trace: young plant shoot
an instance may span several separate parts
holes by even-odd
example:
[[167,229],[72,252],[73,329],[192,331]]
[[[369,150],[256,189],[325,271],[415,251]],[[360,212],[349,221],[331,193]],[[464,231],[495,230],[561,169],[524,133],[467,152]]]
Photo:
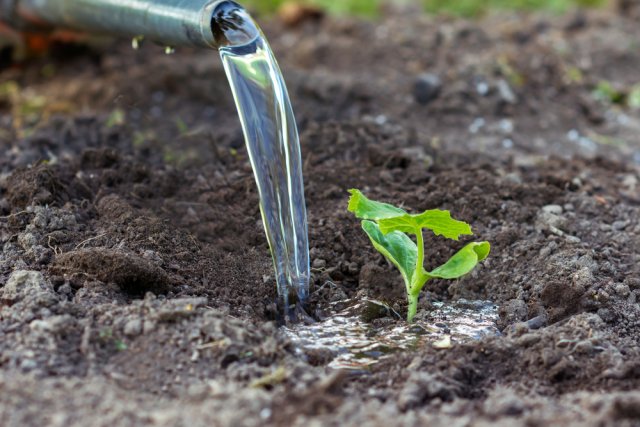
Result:
[[[470,272],[481,261],[488,257],[491,245],[487,242],[475,242],[468,244],[441,266],[429,272],[424,267],[425,258],[423,229],[431,230],[436,236],[440,235],[457,241],[461,235],[473,235],[471,228],[467,223],[452,219],[449,211],[439,210],[428,210],[420,214],[412,215],[401,209],[386,203],[369,200],[358,190],[349,190],[351,195],[347,209],[362,221],[362,227],[370,239],[374,247],[399,269],[405,283],[409,302],[407,321],[412,322],[417,310],[418,297],[421,290],[430,279],[457,279]],[[416,235],[416,243],[411,239],[409,235]]]

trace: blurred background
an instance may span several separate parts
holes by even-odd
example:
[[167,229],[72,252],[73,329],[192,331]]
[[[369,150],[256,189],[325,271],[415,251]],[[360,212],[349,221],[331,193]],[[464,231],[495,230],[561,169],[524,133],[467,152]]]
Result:
[[[358,79],[370,78],[370,86],[354,105],[341,111],[326,111],[316,105],[307,112],[298,107],[302,128],[316,119],[359,117],[365,113],[374,118],[397,115],[405,118],[422,112],[406,101],[408,97],[429,109],[431,117],[457,118],[452,112],[465,111],[463,119],[472,121],[471,131],[482,128],[488,112],[502,119],[521,107],[524,118],[536,110],[548,111],[551,104],[564,112],[549,115],[563,124],[552,136],[544,135],[545,140],[562,138],[567,131],[581,152],[596,147],[629,147],[621,142],[633,139],[637,126],[635,116],[640,108],[640,84],[635,66],[640,0],[245,0],[240,2],[259,18],[277,53],[295,97],[308,98],[306,83],[311,71],[325,85],[343,88],[330,96],[347,96],[352,86],[361,90],[351,79],[357,69]],[[173,68],[176,58],[163,58],[155,45],[134,54],[129,39],[114,44],[112,39],[58,31],[51,34],[19,34],[0,23],[0,108],[9,124],[0,129],[0,140],[10,141],[12,134],[30,135],[51,115],[106,110],[108,124],[133,123],[147,136],[147,128],[167,125],[165,120],[155,123],[154,115],[140,107],[150,95],[144,91],[133,92],[116,85],[101,85],[96,92],[112,91],[106,96],[88,96],[78,70],[102,73],[104,65],[119,64],[130,74],[138,65],[144,75],[144,63],[157,62]],[[202,92],[199,87],[189,106],[194,109],[188,115],[184,106],[170,131],[177,135],[188,133],[184,129],[207,127],[208,117],[199,117],[229,99],[225,89],[210,89],[212,96],[195,105]],[[155,89],[160,95],[148,102],[157,110],[158,99],[177,103],[179,98],[165,96],[166,84],[159,80]],[[543,121],[532,123],[528,135],[537,135],[555,127]],[[386,108],[372,101],[378,97],[368,94],[376,81]],[[203,80],[208,68],[220,66],[212,56],[203,63]],[[425,127],[432,130],[442,124],[442,120],[426,121]],[[588,119],[588,129],[581,133],[576,129],[583,118]],[[494,108],[491,94],[497,94],[499,106]],[[179,49],[178,56],[189,55],[189,49]],[[242,146],[238,130],[233,143]],[[640,154],[631,150],[633,158],[640,163]],[[82,66],[72,63],[79,58],[85,62]],[[449,122],[447,130],[461,124]],[[67,81],[74,91],[59,83]],[[55,84],[44,83],[56,77]],[[47,88],[35,90],[41,83]],[[112,77],[120,82],[117,72]]]
[[[559,15],[579,9],[613,8],[617,7],[624,10],[640,8],[640,3],[636,0],[459,0],[455,1],[441,0],[345,0],[341,1],[325,0],[248,0],[240,2],[257,16],[278,16],[287,24],[294,24],[313,14],[329,14],[339,16],[352,16],[374,19],[380,16],[386,5],[398,7],[409,5],[423,9],[426,14],[477,19],[493,13],[515,12],[522,11]],[[55,33],[53,37],[29,34],[17,34],[7,25],[0,22],[0,69],[6,67],[12,62],[45,52],[51,47],[51,41],[72,42],[78,40],[75,35]]]
[[[440,14],[449,14],[458,16],[475,17],[485,14],[491,11],[504,10],[541,10],[556,13],[562,13],[576,7],[601,7],[611,3],[611,0],[458,0],[454,1],[448,0],[420,0],[426,12]],[[246,6],[250,7],[261,13],[271,13],[294,3],[312,6],[337,14],[352,14],[368,16],[374,16],[378,14],[382,0],[345,0],[341,1],[327,0],[307,0],[303,2],[293,2],[289,0],[250,0],[243,2]],[[403,3],[401,0],[395,3]]]

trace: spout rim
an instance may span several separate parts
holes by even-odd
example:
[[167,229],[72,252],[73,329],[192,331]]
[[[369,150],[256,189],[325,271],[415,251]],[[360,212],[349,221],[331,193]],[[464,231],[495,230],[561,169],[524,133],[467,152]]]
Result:
[[221,46],[216,42],[214,33],[212,27],[212,22],[215,11],[219,5],[228,0],[210,0],[204,7],[201,17],[200,28],[202,39],[208,46],[214,49],[219,49]]
[[[209,23],[210,32],[212,33],[214,41],[213,46],[219,49],[230,48],[234,48],[251,45],[262,36],[262,32],[257,24],[245,8],[237,2],[232,0],[216,0],[213,5]],[[223,4],[235,8],[230,10],[222,9],[218,10]]]

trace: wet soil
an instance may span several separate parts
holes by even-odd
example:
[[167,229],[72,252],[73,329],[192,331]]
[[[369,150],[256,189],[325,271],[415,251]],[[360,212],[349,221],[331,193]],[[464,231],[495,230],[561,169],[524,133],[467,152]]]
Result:
[[[6,426],[393,425],[640,425],[640,111],[627,105],[599,100],[591,92],[605,79],[624,94],[638,83],[640,33],[637,14],[610,10],[557,16],[501,14],[476,22],[423,16],[412,10],[391,10],[378,22],[316,17],[284,31],[277,18],[265,26],[287,79],[300,125],[305,171],[313,273],[310,314],[321,319],[335,303],[349,298],[379,300],[390,307],[366,318],[373,330],[402,322],[406,307],[400,275],[374,250],[346,208],[349,188],[361,188],[367,195],[412,209],[443,208],[473,225],[476,238],[492,242],[493,252],[485,263],[461,281],[434,281],[421,298],[418,319],[427,321],[435,302],[490,300],[498,306],[500,335],[439,346],[425,345],[394,353],[363,370],[337,370],[330,367],[335,353],[302,349],[276,326],[275,287],[267,244],[263,235],[253,177],[222,67],[214,52],[182,50],[168,57],[152,45],[133,52],[127,43],[90,42],[72,55],[58,53],[1,71],[0,100],[0,418]],[[436,266],[464,244],[433,238],[428,241],[428,267]]]

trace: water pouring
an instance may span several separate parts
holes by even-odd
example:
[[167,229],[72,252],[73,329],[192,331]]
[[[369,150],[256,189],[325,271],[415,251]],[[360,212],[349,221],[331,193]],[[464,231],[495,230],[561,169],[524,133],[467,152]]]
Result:
[[260,197],[260,209],[273,260],[280,304],[287,313],[290,303],[304,302],[308,295],[310,270],[309,265],[308,234],[301,159],[297,126],[282,74],[267,42],[257,24],[239,4],[225,0],[163,0],[145,1],[123,0],[1,0],[0,5],[0,20],[19,30],[42,31],[59,28],[133,38],[135,44],[144,39],[172,48],[181,46],[219,49],[237,106]]

